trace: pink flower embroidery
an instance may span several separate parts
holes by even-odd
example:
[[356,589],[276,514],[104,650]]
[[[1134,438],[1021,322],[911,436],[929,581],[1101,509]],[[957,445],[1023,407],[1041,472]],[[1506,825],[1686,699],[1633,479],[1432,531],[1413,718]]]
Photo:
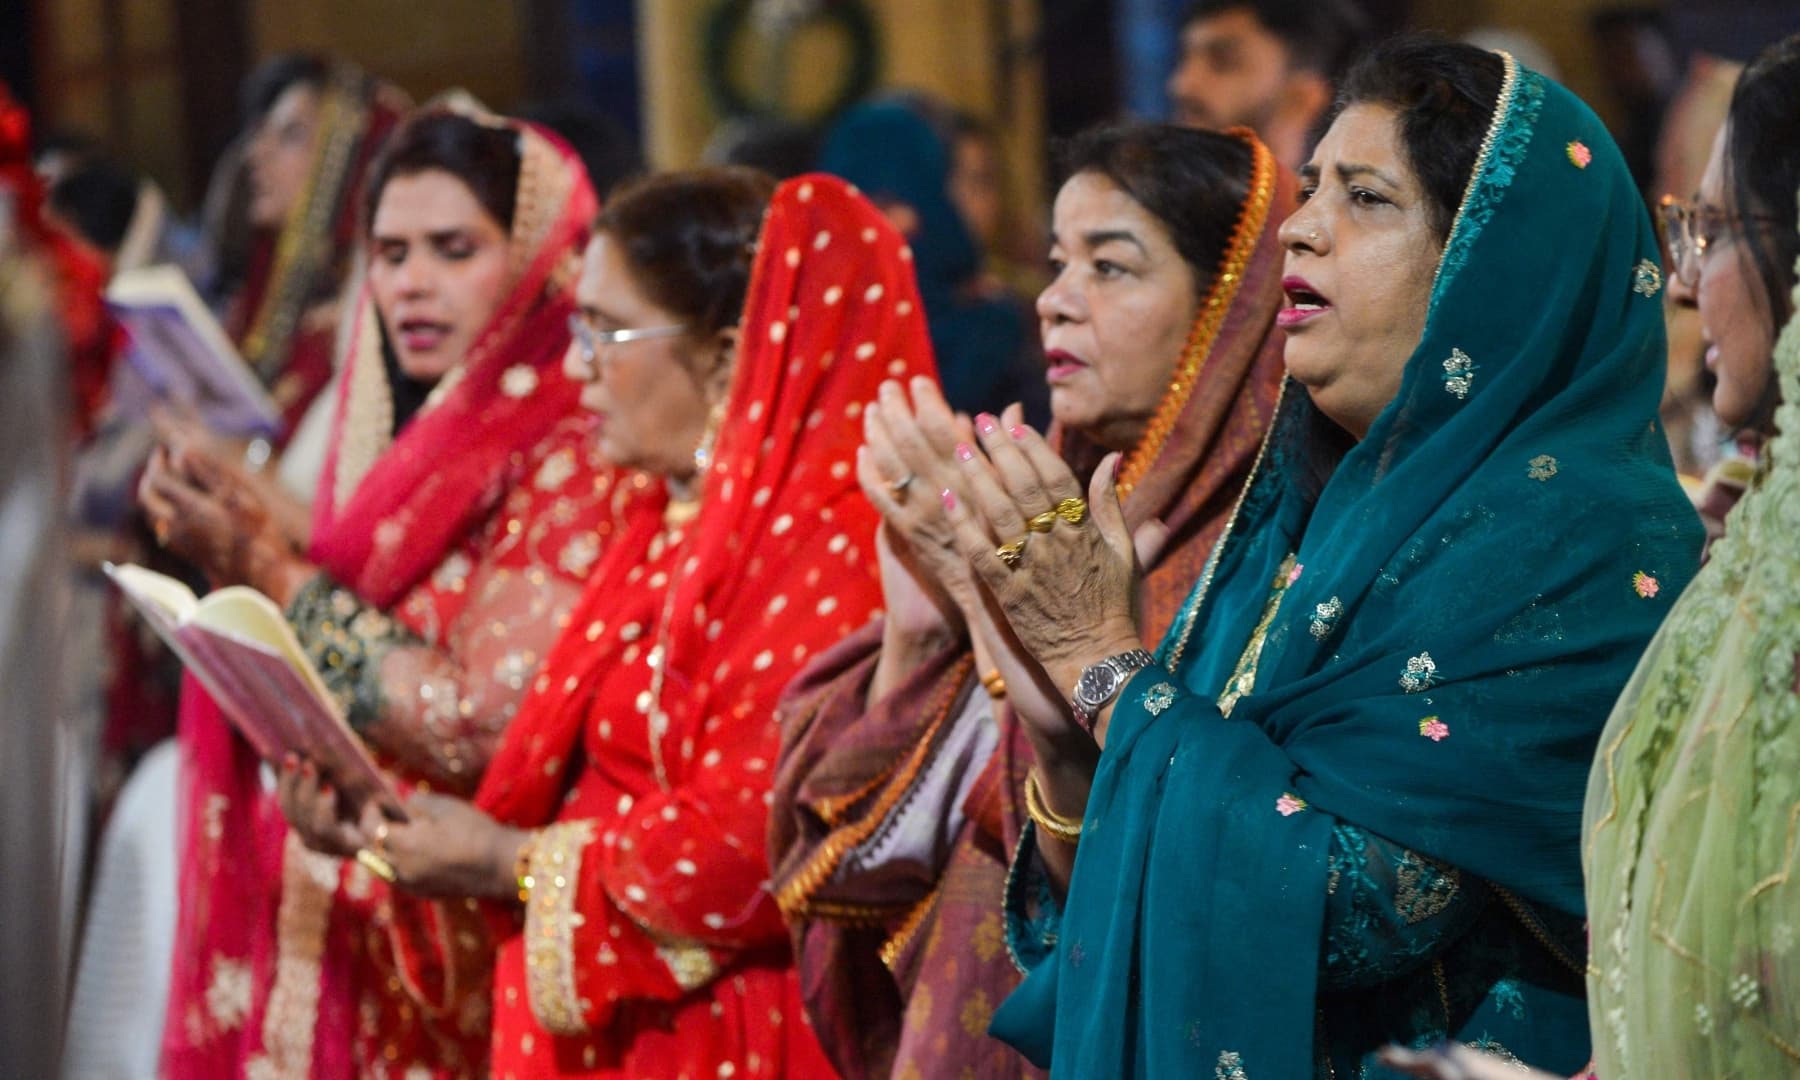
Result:
[[1302,799],[1290,793],[1285,793],[1276,800],[1276,811],[1286,818],[1306,809],[1308,804]]
[[1420,720],[1419,725],[1420,735],[1431,739],[1435,742],[1440,742],[1449,736],[1449,727],[1436,716],[1429,716]]
[[1592,151],[1582,142],[1576,140],[1568,143],[1566,149],[1568,158],[1577,168],[1584,169],[1589,165],[1592,159]]
[[1304,568],[1302,564],[1296,563],[1290,572],[1287,581],[1290,586],[1299,580],[1302,574]]
[[1660,590],[1660,584],[1656,578],[1645,572],[1641,571],[1634,574],[1632,581],[1633,587],[1638,596],[1645,599],[1654,598]]

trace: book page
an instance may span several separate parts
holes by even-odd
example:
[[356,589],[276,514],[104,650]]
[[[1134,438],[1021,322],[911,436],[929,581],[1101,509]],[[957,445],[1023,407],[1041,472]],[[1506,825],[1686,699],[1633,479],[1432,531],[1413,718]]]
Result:
[[196,596],[188,586],[176,579],[135,564],[116,565],[108,563],[103,569],[135,602],[153,604],[171,621],[179,623],[191,617],[198,604]]

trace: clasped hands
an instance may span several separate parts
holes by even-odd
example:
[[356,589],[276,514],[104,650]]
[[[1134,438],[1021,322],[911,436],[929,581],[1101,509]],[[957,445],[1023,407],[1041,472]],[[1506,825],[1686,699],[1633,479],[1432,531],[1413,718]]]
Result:
[[[916,378],[906,387],[888,380],[864,413],[865,441],[857,462],[860,486],[883,517],[884,539],[920,581],[917,589],[949,599],[965,623],[977,653],[987,653],[1007,682],[1009,701],[1039,742],[1066,747],[1092,740],[1074,724],[1067,698],[1083,667],[1140,645],[1135,612],[1141,565],[1157,554],[1167,531],[1153,521],[1133,534],[1114,490],[1119,457],[1114,453],[1102,461],[1085,489],[1043,436],[1023,424],[1019,406],[971,420],[955,415],[930,379]],[[883,567],[890,619],[897,605],[889,567]]]

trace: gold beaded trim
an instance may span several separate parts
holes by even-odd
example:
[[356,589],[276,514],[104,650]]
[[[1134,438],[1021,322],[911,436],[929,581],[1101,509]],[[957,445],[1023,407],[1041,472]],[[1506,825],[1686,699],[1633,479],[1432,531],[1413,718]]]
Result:
[[914,939],[927,917],[935,908],[942,893],[942,883],[908,913],[898,929],[880,948],[879,957],[884,966],[892,971],[900,955]]
[[589,1031],[575,981],[573,939],[578,917],[575,911],[583,849],[594,840],[595,826],[589,819],[550,825],[539,832],[530,860],[531,890],[526,910],[525,957],[528,995],[533,1013],[546,1030],[556,1035],[577,1035]]
[[1278,172],[1271,152],[1246,128],[1232,128],[1227,133],[1244,140],[1252,150],[1253,160],[1250,190],[1207,296],[1203,301],[1166,393],[1138,445],[1122,464],[1115,489],[1121,498],[1128,496],[1148,472],[1167,441],[1196,384],[1226,316],[1241,289],[1243,273],[1266,224]]
[[827,836],[813,856],[775,896],[779,909],[789,918],[830,917],[827,909],[814,907],[811,898],[835,873],[845,854],[868,839],[909,789],[914,779],[929,759],[929,752],[946,721],[973,669],[973,657],[965,654],[953,666],[942,683],[931,713],[932,719],[915,747],[876,802],[864,816]]
[[[1501,50],[1494,50],[1503,63],[1503,80],[1494,112],[1480,145],[1477,158],[1453,219],[1444,250],[1449,251],[1455,243],[1462,226],[1470,199],[1484,179],[1494,146],[1509,117],[1519,74],[1519,66],[1511,54]],[[1444,261],[1441,257],[1433,278],[1433,294],[1444,265]]]

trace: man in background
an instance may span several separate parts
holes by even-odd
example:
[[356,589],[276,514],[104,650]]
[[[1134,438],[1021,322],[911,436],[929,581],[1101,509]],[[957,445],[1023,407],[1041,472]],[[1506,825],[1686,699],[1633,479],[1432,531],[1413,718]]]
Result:
[[1349,0],[1199,0],[1188,9],[1181,23],[1178,62],[1166,85],[1176,124],[1218,130],[1237,125],[1252,127],[1281,162],[1292,169],[1303,163],[1334,96],[1336,80],[1366,42],[1368,22],[1362,11]]

